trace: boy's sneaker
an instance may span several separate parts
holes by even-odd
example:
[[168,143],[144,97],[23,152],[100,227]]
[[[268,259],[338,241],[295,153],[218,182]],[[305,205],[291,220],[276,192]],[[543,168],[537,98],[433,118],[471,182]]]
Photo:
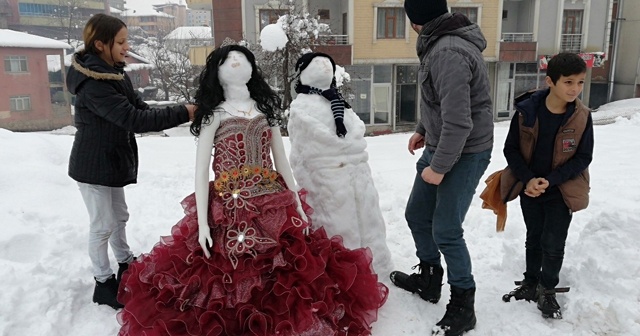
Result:
[[463,289],[451,286],[451,296],[449,304],[447,304],[445,315],[436,325],[432,330],[432,336],[459,336],[468,331],[474,329],[476,323],[476,319],[474,307],[475,297],[475,288],[467,289]]
[[419,273],[414,273],[410,275],[399,271],[390,272],[390,279],[396,286],[412,293],[417,293],[422,299],[435,304],[439,301],[441,294],[442,281],[444,272],[442,267],[438,265],[432,265],[422,262],[421,263],[412,267],[412,270],[419,266]]
[[561,309],[556,299],[556,293],[555,289],[544,289],[540,284],[538,287],[539,294],[537,302],[537,308],[542,312],[542,316],[545,318],[562,319]]
[[532,281],[523,280],[521,285],[517,287],[508,294],[509,296],[514,298],[517,300],[521,300],[532,301],[536,302],[538,297],[537,288],[537,283],[531,282]]
[[115,309],[120,309],[125,306],[117,301],[118,283],[116,280],[115,275],[112,274],[104,283],[96,280],[96,283],[93,295],[93,302],[97,303],[101,305],[107,305]]

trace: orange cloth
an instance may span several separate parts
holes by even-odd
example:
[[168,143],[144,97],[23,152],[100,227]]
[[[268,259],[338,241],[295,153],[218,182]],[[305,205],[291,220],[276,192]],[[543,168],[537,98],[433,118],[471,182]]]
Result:
[[482,209],[491,209],[497,215],[496,230],[498,232],[504,231],[507,215],[507,205],[502,201],[500,189],[500,183],[503,170],[499,170],[491,174],[485,181],[487,185],[480,195],[480,198],[483,200]]

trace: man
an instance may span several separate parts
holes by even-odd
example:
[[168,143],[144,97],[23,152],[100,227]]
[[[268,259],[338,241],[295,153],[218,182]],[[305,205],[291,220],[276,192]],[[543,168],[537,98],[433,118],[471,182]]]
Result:
[[470,22],[464,15],[448,13],[446,0],[406,0],[404,6],[412,27],[418,33],[417,52],[420,59],[419,82],[421,86],[421,119],[413,136],[409,139],[408,150],[413,155],[415,150],[425,147],[422,157],[417,161],[417,173],[405,213],[417,250],[419,272],[410,275],[397,271],[390,273],[391,280],[397,286],[413,293],[418,293],[422,299],[434,303],[440,300],[443,272],[440,255],[444,255],[447,268],[447,277],[451,290],[451,299],[443,318],[435,326],[432,334],[450,336],[459,335],[475,327],[476,319],[474,310],[475,288],[470,257],[463,235],[462,224],[479,181],[489,164],[493,142],[493,120],[488,75],[482,54],[487,44],[478,26]]

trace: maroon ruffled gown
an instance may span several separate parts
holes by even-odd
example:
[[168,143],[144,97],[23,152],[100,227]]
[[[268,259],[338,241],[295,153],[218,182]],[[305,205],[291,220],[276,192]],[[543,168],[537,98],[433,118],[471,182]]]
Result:
[[[302,221],[297,213],[295,195],[288,189],[280,175],[274,171],[270,157],[271,131],[264,114],[252,119],[230,118],[222,121],[216,135],[213,167],[217,180],[210,182],[209,221],[213,243],[210,260],[206,258],[198,242],[198,228],[195,195],[191,194],[182,201],[186,216],[172,228],[171,236],[163,237],[150,253],[141,255],[123,275],[118,298],[126,307],[117,314],[122,326],[119,335],[145,336],[156,335],[305,335],[310,336],[339,335],[371,335],[371,325],[377,318],[377,311],[387,299],[388,288],[379,282],[371,267],[372,255],[370,249],[347,250],[339,236],[328,238],[323,228],[304,235],[303,230],[309,224]],[[308,213],[312,211],[303,201],[303,206]]]

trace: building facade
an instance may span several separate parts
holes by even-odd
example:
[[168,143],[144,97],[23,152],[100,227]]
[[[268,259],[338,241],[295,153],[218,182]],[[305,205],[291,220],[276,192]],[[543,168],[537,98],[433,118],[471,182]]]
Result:
[[579,53],[588,62],[587,78],[582,96],[583,102],[592,107],[596,107],[606,102],[607,82],[607,73],[598,69],[605,64],[609,42],[609,19],[611,15],[613,1],[605,0],[503,0],[501,11],[501,25],[500,56],[497,69],[496,92],[494,99],[496,120],[509,119],[514,112],[513,99],[524,92],[545,86],[546,63],[550,57],[560,52],[568,52]]
[[3,68],[0,72],[0,127],[15,131],[29,131],[50,130],[72,124],[72,118],[68,94],[63,81],[67,71],[61,66],[65,48],[72,48],[68,44],[55,40],[6,29],[0,29],[0,58],[3,62]]
[[201,10],[187,9],[187,21],[186,26],[203,26],[212,27],[212,14],[210,10]]
[[640,97],[640,39],[637,34],[640,30],[640,1],[632,0],[617,0],[613,11],[612,22],[614,22],[612,33],[612,38],[616,42],[612,49],[610,85],[608,95],[608,101]]
[[107,13],[109,8],[106,1],[98,0],[5,0],[0,2],[0,11],[8,11],[6,18],[8,28],[13,30],[26,32],[32,34],[57,39],[82,39],[82,30],[88,18],[97,13]]

